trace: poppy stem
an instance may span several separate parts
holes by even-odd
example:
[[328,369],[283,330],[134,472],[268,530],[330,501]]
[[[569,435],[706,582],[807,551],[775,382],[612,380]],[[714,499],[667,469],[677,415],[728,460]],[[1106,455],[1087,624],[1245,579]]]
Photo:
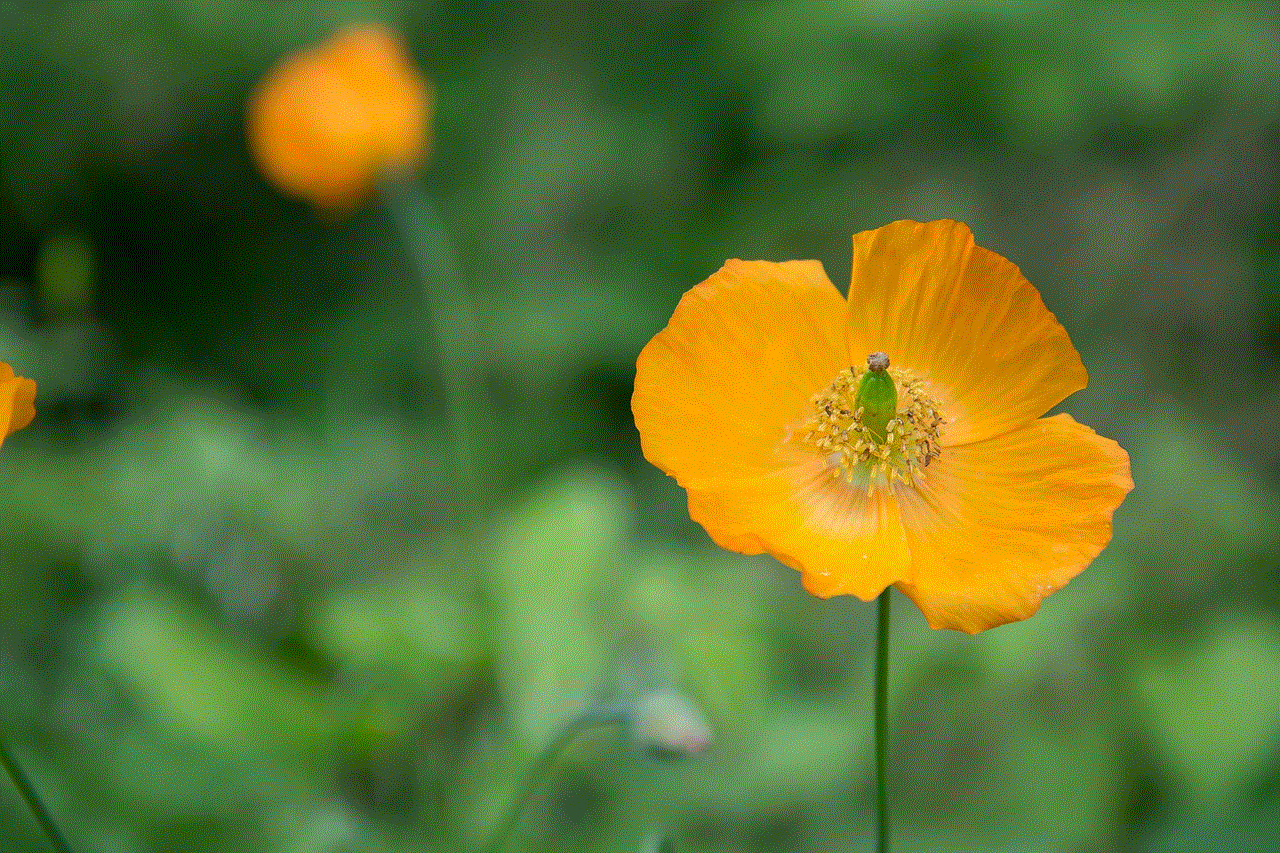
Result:
[[410,178],[385,180],[380,186],[381,199],[401,237],[420,287],[428,327],[425,334],[429,354],[435,357],[443,389],[443,403],[461,488],[460,501],[463,517],[474,528],[481,517],[481,497],[484,492],[479,480],[481,468],[477,462],[477,446],[481,441],[472,412],[489,411],[476,400],[479,385],[477,348],[479,339],[473,305],[464,288],[457,260],[445,228],[430,199],[417,182]]
[[70,848],[64,837],[23,771],[16,762],[4,740],[0,736],[0,762],[17,788],[32,814],[58,853],[71,853]]
[[874,727],[877,803],[877,841],[876,850],[880,853],[888,853],[889,815],[887,785],[887,748],[888,734],[887,711],[890,597],[891,587],[886,587],[877,599],[877,637],[874,694]]
[[586,729],[629,722],[633,709],[614,705],[601,705],[583,712],[561,726],[538,755],[520,787],[483,849],[487,853],[498,853],[504,848],[540,781],[545,777],[562,749],[578,734]]

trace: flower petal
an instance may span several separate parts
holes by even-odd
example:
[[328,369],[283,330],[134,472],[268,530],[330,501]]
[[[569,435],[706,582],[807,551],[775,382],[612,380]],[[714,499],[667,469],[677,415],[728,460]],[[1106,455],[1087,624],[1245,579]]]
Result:
[[840,483],[812,452],[787,443],[789,429],[809,417],[813,394],[822,391],[849,362],[845,341],[843,299],[815,260],[778,263],[729,260],[720,271],[685,294],[668,324],[640,353],[632,407],[645,456],[688,490],[690,514],[720,546],[746,554],[767,552],[802,572],[809,591],[825,596],[849,592],[869,599],[902,574],[907,558],[906,545],[893,501]]
[[744,554],[768,553],[782,563],[801,572],[806,591],[821,598],[850,593],[868,602],[907,571],[910,555],[897,504],[889,493],[879,489],[869,495],[866,489],[852,487],[832,477],[820,459],[808,454],[805,460],[794,459],[791,468],[709,490],[688,489],[689,513],[721,547]]
[[1064,328],[1045,306],[1038,292],[1009,260],[975,245],[972,234],[964,223],[944,220],[928,223],[901,221],[854,235],[852,279],[848,303],[850,352],[857,358],[875,351],[887,352],[893,364],[915,371],[939,400],[948,423],[941,440],[944,447],[984,440],[1030,422],[1088,383],[1086,371]]
[[729,260],[721,270],[683,295],[667,327],[649,342],[638,357],[633,409],[646,458],[686,486],[695,488],[776,470],[786,427],[807,416],[812,396],[827,387],[838,372],[848,366],[844,340],[842,298],[816,261],[769,262]]
[[4,425],[4,432],[0,436],[0,445],[7,436],[31,423],[35,415],[34,403],[37,387],[35,381],[27,378],[16,376],[10,365],[0,361],[0,425]]
[[910,556],[898,504],[887,490],[878,489],[869,494],[865,488],[853,487],[838,479],[819,460],[793,470],[801,475],[799,491],[794,488],[767,517],[756,517],[755,524],[767,533],[767,550],[785,564],[802,572],[802,582],[810,594],[823,598],[849,593],[869,602],[908,570]]
[[1095,558],[1111,537],[1111,515],[1133,486],[1127,453],[1115,443],[1065,415],[1039,420],[991,440],[947,449],[913,488],[897,490],[911,556],[911,574],[896,585],[921,608],[932,628],[951,628],[973,633],[1033,615],[1047,595],[1065,585]]

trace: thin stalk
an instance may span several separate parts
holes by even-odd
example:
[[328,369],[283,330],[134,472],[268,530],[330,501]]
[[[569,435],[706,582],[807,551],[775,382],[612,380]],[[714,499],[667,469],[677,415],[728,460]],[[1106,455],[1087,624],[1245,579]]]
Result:
[[877,841],[876,850],[880,853],[887,853],[889,841],[889,813],[887,787],[887,743],[888,739],[887,702],[890,613],[890,587],[886,587],[877,600],[877,634],[874,697],[874,726],[877,803]]
[[[433,371],[439,378],[448,449],[456,484],[451,496],[460,547],[459,562],[480,577],[484,577],[483,530],[492,487],[479,452],[497,433],[491,421],[494,412],[482,385],[479,353],[480,341],[474,306],[445,225],[423,187],[411,176],[389,177],[379,185],[380,198],[403,245],[421,298],[419,347],[422,371]],[[454,839],[445,849],[462,849],[462,843]],[[441,834],[453,835],[451,826],[446,819]]]
[[0,760],[13,783],[17,787],[33,816],[57,851],[61,853],[71,853],[69,845],[23,771],[16,762],[3,738],[0,738]]
[[483,849],[487,853],[499,853],[505,846],[539,783],[547,774],[561,751],[576,735],[590,728],[627,722],[631,713],[629,709],[611,706],[590,709],[564,724],[549,741],[538,756],[513,799]]
[[481,518],[482,485],[479,481],[480,467],[477,458],[478,432],[477,415],[486,411],[479,385],[477,358],[478,335],[474,309],[461,277],[459,266],[444,226],[428,196],[412,177],[386,181],[381,186],[381,199],[401,237],[419,284],[426,316],[424,332],[429,357],[434,357],[442,384],[444,409],[461,490],[462,515],[473,531]]

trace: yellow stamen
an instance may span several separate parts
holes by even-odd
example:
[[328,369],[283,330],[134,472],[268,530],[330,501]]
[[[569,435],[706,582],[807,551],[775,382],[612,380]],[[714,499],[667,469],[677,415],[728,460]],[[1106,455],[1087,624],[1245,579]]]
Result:
[[812,397],[813,414],[795,434],[802,444],[825,456],[834,476],[850,483],[866,484],[869,493],[878,485],[891,487],[898,481],[908,486],[924,475],[924,469],[941,454],[941,429],[945,422],[937,401],[926,393],[923,381],[906,368],[890,367],[886,369],[899,391],[897,412],[884,425],[882,438],[874,426],[863,422],[863,410],[853,402],[867,368],[852,366],[836,375],[830,387]]

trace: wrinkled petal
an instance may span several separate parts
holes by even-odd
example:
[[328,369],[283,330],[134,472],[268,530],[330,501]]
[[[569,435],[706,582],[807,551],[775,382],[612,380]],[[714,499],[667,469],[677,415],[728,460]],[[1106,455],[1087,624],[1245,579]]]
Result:
[[941,438],[944,447],[980,441],[1029,423],[1087,384],[1087,373],[1066,332],[1016,265],[995,253],[977,246],[967,225],[943,219],[929,223],[903,221],[854,235],[852,280],[848,303],[850,353],[860,358],[873,351],[887,352],[893,364],[915,371],[941,403],[948,425]]
[[865,489],[853,487],[831,476],[831,472],[817,463],[810,463],[808,480],[801,483],[799,506],[804,515],[799,524],[793,519],[771,535],[772,553],[783,563],[801,571],[804,587],[810,594],[824,598],[848,593],[869,602],[905,572],[909,563],[908,543],[898,505],[891,494],[884,490],[876,490],[869,494]]
[[1127,452],[1065,414],[1037,421],[997,438],[947,449],[914,488],[897,490],[911,556],[910,574],[896,585],[918,605],[933,628],[951,628],[973,633],[1033,615],[1047,595],[1065,585],[1097,556],[1110,539],[1112,514],[1133,486]]
[[823,599],[847,593],[869,601],[906,571],[910,555],[897,504],[883,489],[868,495],[866,489],[852,487],[834,478],[815,456],[788,458],[788,466],[771,474],[713,491],[688,490],[690,514],[721,547],[745,554],[769,553],[784,564],[801,572],[806,591]]
[[846,363],[842,322],[842,298],[815,260],[780,263],[730,260],[722,269],[684,295],[666,328],[651,340],[638,357],[633,409],[646,458],[688,487],[703,488],[775,471],[788,425],[806,417],[812,396],[827,386]]
[[10,365],[0,362],[0,422],[6,427],[0,438],[0,444],[10,434],[30,424],[35,415],[34,403],[37,387],[35,381],[15,375]]
[[897,576],[906,560],[906,545],[894,502],[836,482],[819,457],[788,442],[791,429],[809,417],[813,395],[827,387],[838,372],[849,365],[844,340],[843,299],[817,262],[734,262],[685,294],[668,324],[640,353],[632,405],[645,456],[688,490],[690,514],[720,546],[743,553],[767,552],[804,573],[805,586],[819,596],[850,593],[869,599]]

